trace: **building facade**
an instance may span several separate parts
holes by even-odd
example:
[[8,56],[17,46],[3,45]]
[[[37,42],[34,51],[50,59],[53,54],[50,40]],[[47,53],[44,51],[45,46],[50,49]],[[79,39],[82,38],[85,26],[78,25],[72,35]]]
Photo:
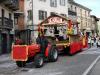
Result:
[[98,34],[100,37],[100,19],[99,17],[98,26],[98,32],[99,30]]
[[18,5],[16,4],[18,4],[18,0],[0,0],[0,54],[2,54],[7,53],[11,51],[11,47],[13,39],[14,29],[13,30],[14,24],[14,11],[18,9]]
[[[68,0],[68,11],[74,12],[71,14],[74,14],[74,18],[73,16],[74,20],[77,20],[80,24],[79,23],[79,28],[82,32],[86,31],[84,32],[91,32],[90,18],[90,14],[91,10],[88,8],[75,2],[74,0]],[[69,17],[70,17],[70,16],[69,15]]]
[[[67,0],[25,0],[25,15],[26,13],[25,18],[25,23],[28,27],[25,28],[30,28],[34,30],[38,29],[37,28],[37,25],[43,20],[49,16],[55,14],[55,13],[60,14],[64,16],[68,17],[68,6],[67,2],[68,4]],[[37,36],[37,32],[35,30],[33,35],[36,36]]]
[[91,23],[90,21],[91,25],[91,28],[92,34],[96,36],[97,34],[98,36],[98,23],[99,19],[94,15],[91,15]]

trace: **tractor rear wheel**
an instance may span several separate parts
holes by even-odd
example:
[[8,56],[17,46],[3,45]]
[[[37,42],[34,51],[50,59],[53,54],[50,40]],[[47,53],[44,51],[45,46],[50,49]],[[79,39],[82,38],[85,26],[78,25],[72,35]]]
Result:
[[19,67],[24,67],[26,64],[26,62],[24,61],[16,61],[16,65]]
[[43,56],[41,54],[37,54],[34,59],[34,63],[36,68],[39,68],[43,66],[44,62]]
[[56,62],[58,58],[58,49],[57,51],[56,47],[52,46],[54,47],[51,47],[51,49],[49,53],[49,61],[54,62]]

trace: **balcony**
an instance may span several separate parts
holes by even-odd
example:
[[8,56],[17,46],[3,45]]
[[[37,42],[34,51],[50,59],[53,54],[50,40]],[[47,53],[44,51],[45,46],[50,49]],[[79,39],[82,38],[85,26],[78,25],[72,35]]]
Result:
[[11,19],[7,18],[1,18],[0,16],[0,28],[11,29],[13,28],[13,21]]
[[71,10],[68,10],[68,15],[78,16],[77,15],[77,13]]
[[68,15],[69,19],[70,19],[74,22],[78,21],[77,20],[77,13],[71,10],[68,10]]
[[2,0],[2,3],[7,7],[13,10],[18,10],[19,0]]
[[0,4],[1,3],[5,1],[7,0],[0,0]]

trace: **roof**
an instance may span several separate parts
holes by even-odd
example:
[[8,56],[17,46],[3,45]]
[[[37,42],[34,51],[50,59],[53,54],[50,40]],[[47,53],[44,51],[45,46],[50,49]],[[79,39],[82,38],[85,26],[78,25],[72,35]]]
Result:
[[74,1],[69,1],[70,4],[73,4],[82,8],[89,11],[93,11],[92,10],[82,5],[77,3]]
[[40,23],[37,25],[42,25],[44,23],[48,21],[48,19],[50,19],[52,17],[59,17],[63,19],[64,20],[68,21],[68,18],[62,16],[62,15],[61,15],[56,14],[52,15],[48,17]]

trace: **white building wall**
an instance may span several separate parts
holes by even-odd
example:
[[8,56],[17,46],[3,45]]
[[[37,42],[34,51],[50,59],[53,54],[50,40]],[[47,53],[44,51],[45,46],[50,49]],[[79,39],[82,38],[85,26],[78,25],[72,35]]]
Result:
[[[47,17],[50,16],[50,14],[51,12],[54,12],[59,14],[66,14],[68,16],[68,3],[67,0],[65,0],[66,3],[65,3],[65,6],[62,6],[60,5],[60,0],[57,0],[57,7],[52,7],[50,6],[50,0],[47,0],[44,2],[44,1],[40,1],[40,0],[33,0],[33,23],[34,23],[34,25],[36,25],[39,24],[41,22],[41,20],[39,20],[39,10],[47,11]],[[29,24],[27,22],[28,19],[27,16],[28,16],[27,10],[29,10],[32,9],[31,5],[32,7],[31,0],[25,0],[25,24]],[[36,26],[35,26],[36,27]],[[36,28],[35,29],[36,29]],[[36,34],[37,34],[37,33]]]

